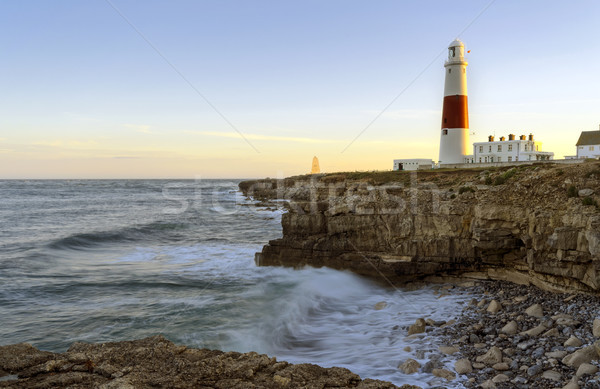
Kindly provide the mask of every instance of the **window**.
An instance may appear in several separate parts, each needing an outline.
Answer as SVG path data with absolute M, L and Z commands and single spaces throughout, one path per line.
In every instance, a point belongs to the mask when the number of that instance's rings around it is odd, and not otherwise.
M 510 144 L 508 146 L 508 151 L 512 151 L 513 150 L 513 146 L 514 145 Z
M 450 49 L 449 47 L 449 57 L 455 57 L 455 47 L 451 47 Z
M 535 145 L 536 151 L 539 151 L 539 145 Z
M 589 151 L 594 151 L 594 146 L 589 146 Z
M 479 152 L 482 153 L 483 151 L 483 146 L 479 146 Z
M 451 68 L 449 68 L 448 71 L 448 73 L 451 73 Z
M 449 130 L 446 129 L 442 130 L 442 134 L 445 135 L 449 134 L 448 133 L 448 131 Z
M 585 148 L 583 146 L 579 146 L 579 149 L 582 150 Z
M 482 161 L 482 159 L 480 156 L 479 158 L 479 163 L 483 162 Z
M 493 162 L 494 162 L 494 157 L 490 157 L 490 161 Z
M 500 152 L 502 151 L 502 145 L 498 145 L 498 147 L 497 151 Z
M 489 149 L 489 150 L 487 151 L 492 152 L 492 147 L 490 144 Z
M 526 151 L 528 151 L 528 146 L 529 145 L 525 144 L 524 149 Z
M 512 156 L 508 156 L 508 162 L 511 162 L 512 160 Z

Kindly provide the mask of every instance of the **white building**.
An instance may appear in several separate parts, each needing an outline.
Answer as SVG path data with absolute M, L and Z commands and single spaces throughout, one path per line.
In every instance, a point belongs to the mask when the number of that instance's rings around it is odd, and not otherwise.
M 433 160 L 429 159 L 395 159 L 394 162 L 393 170 L 429 170 L 433 168 Z
M 532 133 L 529 137 L 522 135 L 516 140 L 515 135 L 510 134 L 507 141 L 505 137 L 501 137 L 499 141 L 495 141 L 493 136 L 488 136 L 488 142 L 475 142 L 473 145 L 473 163 L 480 163 L 511 162 L 524 161 L 537 161 L 550 160 L 554 159 L 554 152 L 542 152 L 542 143 L 534 140 Z
M 591 158 L 600 158 L 600 130 L 597 131 L 583 131 L 580 136 L 576 144 L 577 150 L 576 158 L 580 159 Z

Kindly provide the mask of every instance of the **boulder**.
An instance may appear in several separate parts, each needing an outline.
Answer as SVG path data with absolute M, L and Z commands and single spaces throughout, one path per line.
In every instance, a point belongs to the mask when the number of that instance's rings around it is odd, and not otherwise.
M 535 304 L 526 309 L 525 313 L 529 316 L 540 318 L 544 316 L 543 307 L 539 304 Z
M 490 365 L 490 366 L 495 364 L 498 363 L 502 362 L 502 351 L 497 347 L 493 346 L 483 355 L 481 355 L 476 358 L 476 362 L 485 363 L 483 364 Z
M 576 351 L 564 357 L 561 362 L 566 365 L 575 368 L 579 368 L 581 364 L 590 362 L 598 359 L 598 354 L 596 350 L 595 346 L 587 346 Z
M 471 363 L 468 359 L 464 358 L 465 359 L 460 359 L 456 361 L 454 366 L 457 373 L 460 374 L 467 374 L 472 372 L 473 368 Z
M 451 355 L 456 353 L 460 350 L 458 348 L 451 346 L 440 346 L 439 349 L 440 352 L 447 355 Z
M 600 319 L 597 318 L 593 320 L 593 336 L 596 337 L 600 337 Z
M 491 313 L 495 313 L 499 312 L 502 308 L 502 306 L 498 301 L 494 300 L 492 300 L 488 306 L 486 310 L 487 312 Z
M 576 372 L 576 376 L 579 377 L 586 375 L 591 375 L 597 373 L 599 369 L 598 368 L 597 366 L 587 363 L 582 363 L 579 367 Z
M 446 369 L 433 369 L 432 374 L 435 376 L 443 378 L 447 380 L 448 381 L 454 380 L 456 377 L 455 373 L 452 372 Z
M 547 330 L 547 329 L 543 324 L 542 326 L 541 324 L 537 326 L 521 333 L 521 335 L 526 335 L 532 337 L 538 336 L 539 335 Z
M 585 197 L 593 195 L 595 191 L 593 191 L 595 190 L 590 188 L 586 188 L 578 191 L 579 198 L 580 197 Z
M 398 366 L 399 369 L 405 374 L 412 374 L 418 372 L 421 366 L 419 362 L 413 359 L 407 359 L 405 362 Z
M 503 383 L 508 381 L 509 379 L 510 378 L 506 375 L 501 373 L 492 378 L 492 382 L 497 383 Z
M 420 318 L 415 321 L 415 324 L 411 325 L 408 330 L 408 335 L 423 333 L 425 332 L 426 323 L 424 319 Z
M 500 331 L 502 333 L 509 335 L 515 335 L 518 331 L 518 326 L 517 322 L 513 320 L 506 324 Z
M 557 382 L 562 382 L 562 375 L 560 372 L 553 370 L 546 370 L 548 371 L 544 371 L 544 373 L 542 375 L 543 378 Z
M 573 335 L 571 337 L 564 342 L 564 346 L 567 347 L 579 347 L 583 344 L 582 341 Z

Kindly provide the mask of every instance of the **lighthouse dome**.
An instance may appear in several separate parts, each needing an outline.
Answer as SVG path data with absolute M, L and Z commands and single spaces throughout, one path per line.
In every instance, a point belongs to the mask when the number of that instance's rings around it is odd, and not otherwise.
M 458 39 L 456 39 L 450 43 L 449 48 L 452 47 L 464 47 L 464 45 L 462 41 L 457 38 Z

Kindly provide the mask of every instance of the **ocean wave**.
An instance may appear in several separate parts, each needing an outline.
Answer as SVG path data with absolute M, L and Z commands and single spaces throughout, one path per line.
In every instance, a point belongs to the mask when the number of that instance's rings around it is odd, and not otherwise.
M 77 233 L 51 242 L 48 247 L 59 250 L 63 249 L 80 250 L 92 248 L 106 244 L 131 242 L 148 240 L 157 241 L 167 241 L 171 242 L 179 240 L 178 237 L 182 238 L 181 230 L 184 230 L 188 228 L 187 224 L 175 223 L 154 222 L 145 225 L 126 227 L 110 231 L 101 231 L 85 233 Z

